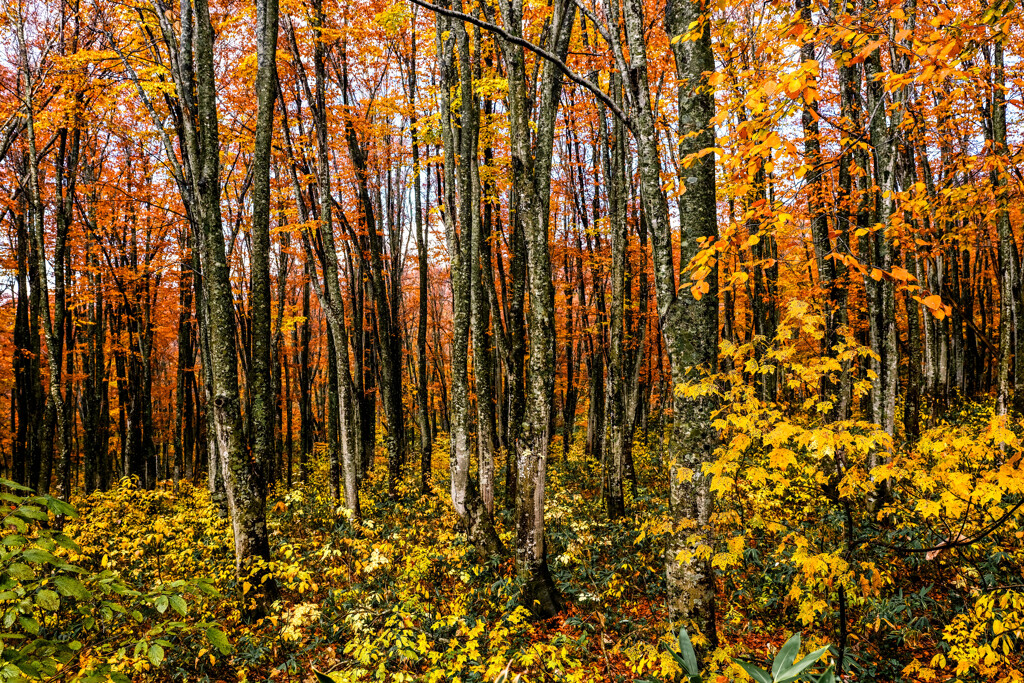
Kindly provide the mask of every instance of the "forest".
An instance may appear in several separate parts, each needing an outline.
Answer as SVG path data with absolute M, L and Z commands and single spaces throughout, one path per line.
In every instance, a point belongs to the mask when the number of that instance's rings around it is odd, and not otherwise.
M 5 681 L 648 683 L 1024 682 L 1024 135 L 1024 11 L 1012 0 L 8 0 L 0 11 L 0 677 Z

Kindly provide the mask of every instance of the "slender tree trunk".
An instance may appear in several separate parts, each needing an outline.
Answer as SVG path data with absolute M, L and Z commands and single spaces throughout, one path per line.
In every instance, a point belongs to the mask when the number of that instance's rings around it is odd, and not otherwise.
M 1003 170 L 996 170 L 993 174 L 996 198 L 996 224 L 998 240 L 999 296 L 999 356 L 998 361 L 996 414 L 1006 415 L 1011 405 L 1012 388 L 1015 376 L 1011 376 L 1011 357 L 1013 353 L 1014 318 L 1014 286 L 1019 268 L 1015 243 L 1009 215 L 1007 173 Z M 997 40 L 994 47 L 994 63 L 992 116 L 993 152 L 1001 157 L 1007 155 L 1007 135 L 1004 53 L 1002 44 Z M 1017 354 L 1017 367 L 1021 366 L 1021 356 Z M 1018 326 L 1016 336 L 1021 337 Z
M 673 405 L 672 461 L 670 467 L 670 499 L 675 530 L 667 551 L 668 602 L 673 618 L 694 623 L 712 647 L 716 646 L 714 575 L 706 556 L 693 550 L 711 544 L 708 535 L 712 500 L 709 481 L 701 467 L 712 459 L 715 437 L 710 418 L 713 403 L 707 398 L 689 398 L 676 393 Z M 655 279 L 660 319 L 674 386 L 696 380 L 716 368 L 717 334 L 717 273 L 713 269 L 706 277 L 707 290 L 701 297 L 677 290 L 671 229 L 666 199 L 661 190 L 658 136 L 648 88 L 631 86 L 634 132 L 637 142 L 641 201 L 651 228 Z M 693 23 L 704 28 L 698 35 L 673 43 L 678 89 L 680 159 L 713 145 L 714 90 L 705 81 L 714 68 L 708 11 L 699 1 L 672 0 L 665 8 L 665 28 L 673 38 L 687 32 Z M 697 253 L 699 240 L 717 235 L 714 155 L 706 155 L 692 164 L 680 205 L 680 263 L 687 264 Z M 630 66 L 637 84 L 647 84 L 647 66 L 643 19 L 633 3 L 624 3 L 623 11 Z
M 471 330 L 473 351 L 473 375 L 477 404 L 477 451 L 480 495 L 488 514 L 494 515 L 494 436 L 495 424 L 492 341 L 490 333 L 491 313 L 488 296 L 483 283 L 483 276 L 491 277 L 490 260 L 490 251 L 488 247 L 489 227 L 479 217 L 480 202 L 478 197 L 473 209 L 477 216 L 471 222 L 472 233 L 469 237 Z
M 412 19 L 411 53 L 408 82 L 410 105 L 410 127 L 412 139 L 413 189 L 415 234 L 418 262 L 418 287 L 419 297 L 417 314 L 416 357 L 417 415 L 420 444 L 420 493 L 426 495 L 430 490 L 432 444 L 429 420 L 429 392 L 427 366 L 428 289 L 427 284 L 429 265 L 423 214 L 421 183 L 421 167 L 416 105 L 416 86 L 417 78 L 415 12 Z
M 248 577 L 256 568 L 257 560 L 270 558 L 262 487 L 258 481 L 258 469 L 253 466 L 243 440 L 233 297 L 221 220 L 219 164 L 220 147 L 218 127 L 217 92 L 214 71 L 213 30 L 207 0 L 195 0 L 196 40 L 196 89 L 201 152 L 197 184 L 202 230 L 203 279 L 209 353 L 204 360 L 210 364 L 212 405 L 206 407 L 213 415 L 214 436 L 234 533 L 236 571 L 239 577 Z M 259 612 L 261 606 L 257 604 L 254 611 Z
M 314 65 L 316 85 L 313 108 L 317 143 L 317 169 L 320 206 L 319 233 L 322 246 L 323 285 L 316 278 L 314 266 L 310 265 L 310 280 L 326 315 L 335 344 L 335 359 L 338 376 L 338 392 L 337 397 L 339 442 L 341 453 L 340 476 L 344 497 L 344 505 L 355 522 L 360 519 L 356 454 L 352 427 L 352 381 L 349 361 L 348 334 L 339 277 L 338 257 L 333 235 L 331 181 L 329 158 L 326 99 L 326 45 L 323 39 L 317 39 L 314 48 Z M 314 29 L 323 30 L 325 17 L 321 0 L 316 0 L 314 8 Z M 313 261 L 313 255 L 308 238 L 304 233 L 303 238 L 308 261 Z
M 36 315 L 31 310 L 32 295 L 29 290 L 29 272 L 35 268 L 29 265 L 31 248 L 25 222 L 25 211 L 21 210 L 14 217 L 17 244 L 17 278 L 18 288 L 13 339 L 15 348 L 13 361 L 14 383 L 12 398 L 16 406 L 17 428 L 12 446 L 13 473 L 12 478 L 18 483 L 34 488 L 38 463 L 38 416 L 36 412 L 39 401 L 39 374 L 33 366 L 38 363 L 38 331 L 30 324 Z
M 453 335 L 451 349 L 452 394 L 450 403 L 451 441 L 451 494 L 453 506 L 468 537 L 478 547 L 488 552 L 504 550 L 493 525 L 493 518 L 480 493 L 478 484 L 471 471 L 468 359 L 471 318 L 471 274 L 474 267 L 472 241 L 479 230 L 480 193 L 477 172 L 477 149 L 479 129 L 479 108 L 475 97 L 463 95 L 458 120 L 458 144 L 456 140 L 456 124 L 452 119 L 451 90 L 457 82 L 464 94 L 473 92 L 471 60 L 468 36 L 464 23 L 437 17 L 437 48 L 441 78 L 441 130 L 445 163 L 443 214 L 450 261 L 453 313 Z M 460 60 L 455 64 L 456 43 Z
M 45 252 L 45 232 L 39 173 L 39 164 L 35 131 L 35 119 L 33 94 L 35 87 L 32 70 L 29 60 L 24 28 L 24 17 L 18 16 L 17 27 L 19 53 L 24 81 L 23 107 L 26 113 L 25 125 L 28 154 L 28 191 L 32 219 L 30 227 L 37 264 L 40 305 L 38 309 L 46 345 L 49 374 L 49 390 L 48 411 L 52 411 L 57 428 L 58 470 L 58 496 L 67 499 L 70 495 L 68 468 L 70 464 L 70 443 L 67 417 L 61 385 L 62 367 L 62 350 L 57 327 L 51 318 L 49 302 L 48 270 Z M 48 466 L 39 483 L 39 490 L 44 493 L 50 489 L 50 474 Z M 62 273 L 56 277 L 62 282 Z
M 609 519 L 617 519 L 625 514 L 623 486 L 627 433 L 625 415 L 625 357 L 624 340 L 625 334 L 626 276 L 628 237 L 626 219 L 626 143 L 624 126 L 616 119 L 610 135 L 603 108 L 599 120 L 602 137 L 604 141 L 602 155 L 607 186 L 611 240 L 611 304 L 609 332 L 609 362 L 605 409 L 607 448 L 604 489 L 605 505 Z M 621 103 L 621 81 L 616 73 L 610 79 L 612 94 L 617 103 Z
M 257 99 L 257 110 L 252 168 L 252 216 L 250 262 L 251 373 L 250 378 L 253 471 L 256 495 L 261 499 L 265 498 L 266 476 L 271 467 L 274 454 L 274 420 L 275 394 L 271 371 L 271 327 L 272 305 L 270 277 L 270 174 L 277 76 L 278 0 L 256 0 L 256 24 L 257 70 L 255 87 Z
M 547 567 L 544 531 L 544 507 L 555 367 L 554 293 L 549 242 L 550 177 L 555 124 L 562 85 L 562 72 L 546 60 L 540 70 L 537 95 L 529 94 L 524 51 L 521 46 L 499 41 L 507 64 L 510 143 L 512 182 L 517 191 L 516 219 L 522 223 L 528 264 L 529 315 L 528 322 L 530 351 L 525 423 L 516 449 L 517 481 L 516 525 L 517 529 L 516 570 L 523 587 L 521 602 L 537 616 L 548 617 L 560 611 L 563 602 Z M 568 52 L 576 6 L 559 0 L 553 4 L 549 45 L 554 55 L 563 60 Z M 521 38 L 523 20 L 521 4 L 502 0 L 500 7 L 506 30 Z M 531 142 L 530 101 L 539 101 L 535 135 Z

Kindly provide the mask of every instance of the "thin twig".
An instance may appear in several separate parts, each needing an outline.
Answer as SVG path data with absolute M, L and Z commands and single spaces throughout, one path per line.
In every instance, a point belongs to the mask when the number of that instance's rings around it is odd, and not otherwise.
M 591 92 L 631 131 L 635 133 L 632 123 L 627 114 L 620 109 L 608 95 L 592 82 L 576 73 L 560 59 L 553 54 L 534 44 L 513 35 L 497 25 L 462 12 L 441 7 L 422 0 L 410 0 L 415 4 L 441 15 L 467 22 L 493 33 L 505 40 L 526 49 L 556 65 L 563 73 L 570 80 Z

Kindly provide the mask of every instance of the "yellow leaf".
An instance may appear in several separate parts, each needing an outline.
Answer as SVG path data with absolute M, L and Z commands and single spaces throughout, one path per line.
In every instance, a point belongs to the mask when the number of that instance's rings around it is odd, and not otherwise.
M 895 279 L 906 282 L 915 278 L 911 275 L 908 271 L 901 267 L 896 266 L 892 270 L 892 275 Z

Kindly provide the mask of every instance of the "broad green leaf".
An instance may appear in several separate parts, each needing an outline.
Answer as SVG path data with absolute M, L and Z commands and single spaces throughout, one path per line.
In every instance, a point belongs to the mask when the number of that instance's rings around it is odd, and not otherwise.
M 49 518 L 46 512 L 35 507 L 31 506 L 22 506 L 12 513 L 26 519 L 31 519 L 41 521 L 48 521 Z
M 56 563 L 56 558 L 50 553 L 38 548 L 29 548 L 22 553 L 22 556 L 28 561 L 37 564 L 49 563 L 54 564 Z
M 219 629 L 213 626 L 212 626 L 207 629 L 206 634 L 207 640 L 223 654 L 229 654 L 231 650 L 231 646 L 225 633 Z
M 683 658 L 681 654 L 677 652 L 670 647 L 666 645 L 665 649 L 676 662 L 679 666 L 681 670 L 686 671 L 688 666 L 686 662 Z
M 73 539 L 62 533 L 54 534 L 53 538 L 57 545 L 69 550 L 80 551 L 81 549 L 79 545 Z
M 31 679 L 38 679 L 40 676 L 40 670 L 36 663 L 29 661 L 23 660 L 16 663 L 16 666 Z M 38 624 L 36 627 L 36 631 L 38 631 Z
M 679 631 L 678 638 L 679 647 L 684 663 L 684 669 L 688 675 L 692 677 L 699 675 L 699 668 L 695 652 L 687 632 L 685 628 L 681 627 Z
M 29 617 L 19 617 L 19 622 L 24 630 L 31 634 L 35 635 L 38 634 L 39 624 L 36 619 Z
M 186 601 L 179 595 L 172 595 L 168 597 L 170 606 L 181 616 L 186 616 L 188 610 Z
M 814 665 L 829 648 L 827 646 L 817 650 L 781 673 L 777 679 L 777 683 L 785 683 L 797 679 L 805 670 Z
M 22 485 L 8 479 L 0 478 L 0 485 L 15 490 L 19 490 L 27 492 L 31 492 L 34 490 L 32 488 Z
M 769 673 L 750 663 L 738 659 L 734 660 L 740 667 L 758 683 L 773 683 L 772 677 Z
M 47 507 L 56 513 L 61 514 L 73 519 L 77 518 L 78 514 L 74 507 L 62 500 L 51 497 L 47 497 L 46 502 Z
M 22 563 L 12 563 L 8 569 L 8 572 L 11 577 L 19 581 L 27 581 L 31 580 L 36 576 L 34 571 L 29 565 Z
M 36 603 L 42 608 L 49 611 L 57 611 L 60 606 L 60 599 L 57 593 L 48 589 L 44 589 L 39 591 L 35 597 Z
M 74 578 L 66 576 L 59 576 L 54 579 L 55 585 L 61 594 L 81 600 L 87 600 L 91 598 L 91 594 L 80 581 Z
M 801 638 L 800 633 L 796 633 L 788 639 L 779 651 L 774 659 L 771 672 L 774 681 L 778 681 L 779 674 L 792 665 L 799 651 Z
M 165 656 L 164 649 L 158 644 L 152 644 L 149 648 L 147 653 L 149 661 L 153 664 L 154 667 L 159 667 L 163 661 Z
M 835 683 L 834 665 L 830 665 L 817 679 L 816 683 Z
M 155 599 L 154 603 L 156 608 L 159 613 L 163 614 L 167 610 L 169 603 L 167 596 L 163 595 L 158 595 Z

